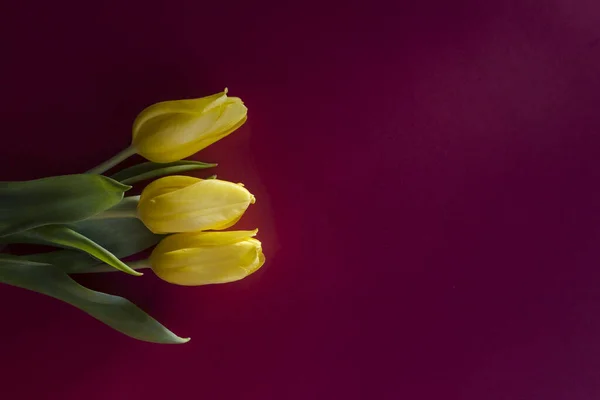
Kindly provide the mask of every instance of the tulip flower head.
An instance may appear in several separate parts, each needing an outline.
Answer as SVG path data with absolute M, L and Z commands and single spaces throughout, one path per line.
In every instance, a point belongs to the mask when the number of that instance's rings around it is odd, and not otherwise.
M 222 230 L 234 225 L 242 216 L 248 207 L 255 202 L 255 198 L 243 185 L 216 179 L 201 179 L 185 176 L 168 176 L 157 180 L 148 185 L 142 193 L 138 205 L 138 216 L 147 227 L 154 233 L 165 233 L 194 232 L 204 230 Z
M 0 283 L 34 291 L 72 304 L 116 330 L 134 339 L 153 343 L 176 344 L 189 342 L 189 338 L 178 336 L 125 298 L 87 289 L 69 277 L 70 274 L 120 271 L 135 276 L 143 275 L 138 270 L 151 268 L 158 277 L 173 284 L 191 286 L 231 282 L 243 279 L 258 270 L 265 262 L 261 242 L 255 238 L 257 231 L 223 231 L 235 224 L 256 199 L 243 185 L 216 179 L 202 179 L 186 176 L 169 176 L 173 173 L 214 167 L 216 164 L 188 160 L 180 161 L 233 132 L 246 121 L 247 110 L 240 98 L 228 97 L 226 88 L 222 93 L 198 99 L 160 102 L 144 109 L 133 123 L 131 144 L 83 174 L 75 174 L 18 182 L 0 182 L 0 245 L 18 243 L 39 243 L 70 249 L 65 253 L 79 251 L 65 263 L 60 252 L 20 255 L 0 254 Z M 115 171 L 109 171 L 137 153 L 150 161 Z M 140 195 L 124 196 L 131 184 L 155 178 Z M 148 258 L 123 262 L 123 258 L 141 253 L 158 243 Z
M 261 242 L 253 238 L 258 230 L 252 231 L 239 231 L 182 233 L 169 236 L 162 240 L 153 251 L 149 259 L 151 267 L 158 277 L 168 282 L 180 285 L 192 286 L 232 282 L 242 279 L 259 269 L 265 261 L 261 246 Z
M 162 102 L 149 106 L 138 115 L 133 125 L 133 135 L 132 146 L 138 154 L 153 162 L 162 163 L 177 161 L 190 156 L 231 133 L 241 126 L 247 119 L 247 109 L 240 98 L 227 96 L 227 88 L 223 92 L 210 96 L 197 99 L 169 101 Z

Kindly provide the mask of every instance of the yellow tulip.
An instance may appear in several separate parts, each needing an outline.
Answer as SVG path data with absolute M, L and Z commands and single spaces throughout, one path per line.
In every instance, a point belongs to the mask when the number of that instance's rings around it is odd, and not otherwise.
M 215 179 L 201 179 L 185 176 L 169 176 L 156 180 L 146 187 L 142 193 L 138 205 L 138 216 L 147 227 L 154 233 L 166 233 L 191 232 L 205 230 L 222 230 L 234 225 L 242 216 L 249 205 L 255 203 L 255 198 L 243 185 Z
M 258 230 L 252 231 L 239 231 L 182 233 L 169 236 L 162 240 L 153 251 L 149 259 L 151 267 L 158 277 L 168 282 L 180 285 L 191 286 L 232 282 L 242 279 L 259 269 L 265 261 L 261 246 L 261 242 L 253 238 Z
M 188 157 L 233 132 L 245 122 L 247 117 L 247 109 L 240 98 L 227 96 L 227 88 L 224 92 L 203 98 L 188 100 L 166 101 L 152 105 L 142 111 L 137 117 L 133 125 L 133 134 L 132 149 L 150 161 L 161 163 L 173 162 Z

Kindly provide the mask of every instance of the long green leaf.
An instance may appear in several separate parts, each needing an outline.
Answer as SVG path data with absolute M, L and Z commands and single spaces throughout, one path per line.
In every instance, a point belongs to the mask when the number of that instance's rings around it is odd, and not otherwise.
M 133 218 L 112 218 L 81 221 L 77 223 L 68 225 L 69 228 L 85 236 L 120 258 L 127 257 L 141 252 L 155 245 L 164 236 L 155 234 L 148 230 L 140 220 Z M 28 255 L 26 259 L 56 265 L 69 273 L 88 272 L 98 265 L 98 260 L 78 251 L 68 250 L 62 250 L 45 253 Z
M 47 244 L 79 250 L 123 272 L 136 276 L 144 275 L 134 270 L 124 263 L 111 252 L 87 237 L 63 225 L 49 225 L 28 230 L 15 235 L 10 236 L 13 240 L 30 243 L 34 243 Z
M 112 179 L 100 175 L 84 174 L 53 177 L 21 182 L 0 182 L 0 237 L 43 225 L 71 223 L 91 217 L 119 203 L 130 186 L 118 182 Z
M 133 184 L 145 180 L 158 177 L 200 169 L 212 168 L 218 164 L 184 160 L 174 162 L 161 164 L 161 163 L 146 162 L 125 169 L 118 172 L 111 176 L 112 178 L 125 184 Z
M 91 290 L 82 286 L 69 277 L 65 272 L 53 265 L 32 262 L 14 256 L 0 255 L 0 281 L 10 285 L 38 292 L 71 304 L 120 332 L 135 339 L 154 343 L 177 344 L 186 343 L 190 338 L 180 338 L 128 300 L 124 298 Z

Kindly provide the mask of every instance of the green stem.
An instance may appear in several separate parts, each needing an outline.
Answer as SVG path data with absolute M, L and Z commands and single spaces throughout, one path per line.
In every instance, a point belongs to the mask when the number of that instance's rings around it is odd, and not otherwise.
M 91 174 L 101 174 L 115 166 L 136 153 L 136 149 L 132 146 L 128 147 L 111 158 L 102 163 L 86 172 L 86 173 Z
M 114 272 L 118 270 L 106 264 L 102 263 L 97 265 L 87 267 L 84 269 L 74 271 L 69 273 L 93 273 L 110 272 Z M 128 266 L 133 269 L 136 270 L 151 268 L 150 264 L 149 259 L 145 259 L 141 260 L 127 262 Z
M 122 218 L 138 218 L 137 207 L 140 197 L 141 196 L 130 196 L 124 198 L 120 203 L 113 207 L 101 213 L 94 216 L 90 217 L 90 219 L 99 219 Z

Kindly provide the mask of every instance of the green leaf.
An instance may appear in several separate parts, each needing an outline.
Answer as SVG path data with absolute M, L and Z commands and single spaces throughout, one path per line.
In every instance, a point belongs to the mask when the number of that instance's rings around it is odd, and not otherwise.
M 68 225 L 69 228 L 85 236 L 120 258 L 128 257 L 143 251 L 157 244 L 163 236 L 155 234 L 148 230 L 140 220 L 133 218 L 112 218 L 108 219 L 98 219 L 81 221 L 74 224 Z M 25 256 L 30 260 L 56 265 L 69 273 L 86 272 L 92 271 L 98 264 L 97 260 L 81 252 L 70 250 L 63 250 L 46 253 L 36 254 Z
M 136 276 L 144 275 L 134 270 L 124 263 L 112 253 L 87 237 L 63 225 L 48 225 L 25 231 L 9 237 L 13 240 L 29 243 L 33 243 L 57 245 L 63 247 L 76 249 L 86 253 L 95 258 L 123 272 Z
M 200 169 L 204 169 L 217 166 L 217 164 L 185 160 L 168 163 L 161 163 L 145 162 L 125 169 L 118 172 L 111 176 L 114 179 L 126 184 L 133 184 L 145 180 L 158 177 Z
M 121 258 L 136 254 L 151 247 L 159 242 L 165 235 L 153 234 L 138 218 L 109 218 L 111 219 L 93 220 L 88 220 L 69 225 L 74 230 L 88 237 L 109 250 L 117 256 Z
M 94 291 L 84 287 L 76 282 L 56 266 L 28 261 L 15 256 L 0 255 L 0 281 L 10 285 L 34 291 L 66 302 L 78 308 L 123 334 L 139 340 L 156 343 L 171 344 L 177 344 L 186 343 L 189 339 L 179 337 L 125 298 Z
M 123 197 L 123 193 L 131 187 L 100 175 L 80 174 L 53 177 L 21 182 L 0 182 L 0 237 L 44 225 L 70 223 L 85 219 L 97 214 L 119 203 Z

